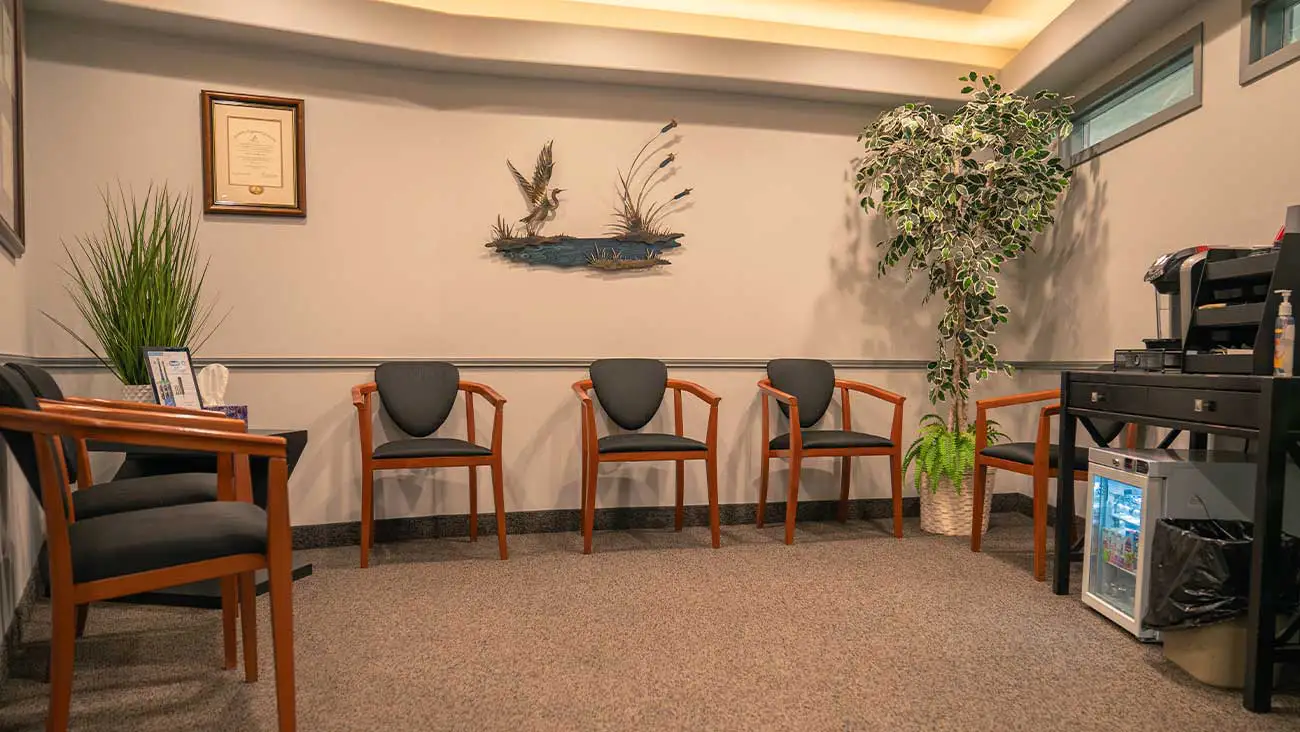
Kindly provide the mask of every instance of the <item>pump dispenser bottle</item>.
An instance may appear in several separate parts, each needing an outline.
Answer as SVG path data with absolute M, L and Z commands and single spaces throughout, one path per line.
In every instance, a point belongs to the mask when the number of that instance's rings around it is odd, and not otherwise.
M 1293 377 L 1295 352 L 1295 320 L 1292 313 L 1292 305 L 1289 299 L 1291 294 L 1291 290 L 1276 290 L 1282 297 L 1274 327 L 1273 375 L 1281 377 Z

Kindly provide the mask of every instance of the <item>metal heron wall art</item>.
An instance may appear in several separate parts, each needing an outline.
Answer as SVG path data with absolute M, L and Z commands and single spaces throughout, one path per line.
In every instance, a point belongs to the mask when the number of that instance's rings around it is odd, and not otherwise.
M 671 175 L 677 160 L 676 153 L 667 153 L 652 164 L 657 155 L 676 140 L 661 140 L 679 125 L 672 119 L 642 146 L 626 171 L 618 170 L 617 199 L 607 237 L 577 237 L 566 235 L 542 235 L 541 230 L 555 215 L 562 202 L 559 194 L 566 189 L 551 186 L 554 173 L 553 141 L 548 141 L 540 150 L 531 178 L 526 177 L 507 159 L 507 165 L 525 201 L 527 213 L 513 225 L 499 215 L 487 245 L 511 261 L 564 268 L 585 267 L 610 271 L 645 270 L 670 264 L 663 255 L 665 251 L 681 246 L 682 233 L 671 232 L 663 220 L 679 209 L 693 189 L 687 188 L 664 200 L 653 200 L 654 189 Z

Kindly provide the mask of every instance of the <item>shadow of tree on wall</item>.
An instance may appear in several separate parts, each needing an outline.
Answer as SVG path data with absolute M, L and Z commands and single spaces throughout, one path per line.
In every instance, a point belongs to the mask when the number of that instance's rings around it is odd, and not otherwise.
M 869 215 L 862 210 L 854 185 L 859 159 L 850 161 L 844 172 L 843 245 L 830 251 L 829 262 L 834 290 L 843 299 L 854 303 L 858 314 L 857 323 L 838 322 L 829 324 L 838 329 L 857 327 L 860 332 L 860 352 L 873 358 L 930 359 L 939 312 L 922 303 L 928 287 L 923 277 L 906 278 L 906 272 L 897 267 L 880 277 L 877 267 L 882 255 L 879 244 L 892 234 L 890 225 L 880 215 Z
M 1099 174 L 1099 158 L 1094 158 L 1086 166 L 1077 168 L 1072 184 L 1059 205 L 1055 226 L 1036 240 L 1036 249 L 1004 269 L 1004 290 L 1000 298 L 1012 308 L 1009 322 L 1001 327 L 999 344 L 1021 344 L 1015 349 L 1003 348 L 1004 356 L 1017 360 L 1077 360 L 1102 357 L 1106 354 L 1084 352 L 1099 331 L 1109 328 L 1110 310 L 1105 288 L 1098 285 L 1105 273 L 1109 241 L 1108 225 L 1103 215 L 1107 199 L 1107 185 Z

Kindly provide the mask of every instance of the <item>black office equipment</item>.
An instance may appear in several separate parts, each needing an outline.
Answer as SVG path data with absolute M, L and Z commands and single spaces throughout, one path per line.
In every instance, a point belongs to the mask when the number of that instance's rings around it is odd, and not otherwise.
M 1270 375 L 1273 371 L 1273 323 L 1277 316 L 1280 298 L 1276 291 L 1300 289 L 1300 205 L 1288 207 L 1283 235 L 1275 245 L 1256 249 L 1212 249 L 1206 252 L 1204 262 L 1196 276 L 1194 291 L 1185 314 L 1188 320 L 1183 346 L 1185 352 L 1182 369 L 1185 373 Z

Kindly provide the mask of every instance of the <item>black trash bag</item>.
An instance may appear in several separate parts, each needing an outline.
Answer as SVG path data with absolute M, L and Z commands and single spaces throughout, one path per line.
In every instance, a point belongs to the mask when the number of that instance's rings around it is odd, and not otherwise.
M 1248 608 L 1253 532 L 1253 522 L 1203 519 L 1159 519 L 1151 543 L 1150 575 L 1144 625 L 1158 629 L 1197 627 L 1221 622 L 1245 615 Z M 1291 613 L 1300 603 L 1300 539 L 1283 534 L 1276 581 L 1279 613 Z

